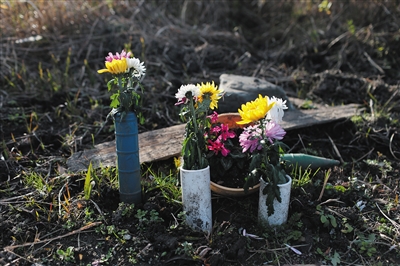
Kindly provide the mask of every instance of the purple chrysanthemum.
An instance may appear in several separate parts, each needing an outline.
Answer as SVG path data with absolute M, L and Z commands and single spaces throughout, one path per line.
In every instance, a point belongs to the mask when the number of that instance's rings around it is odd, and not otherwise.
M 273 142 L 273 140 L 282 140 L 286 133 L 284 129 L 278 124 L 274 122 L 269 122 L 265 123 L 265 129 L 264 133 L 266 138 L 270 141 L 271 145 Z
M 244 149 L 241 151 L 245 152 L 250 149 L 251 154 L 255 150 L 261 150 L 262 146 L 260 142 L 261 138 L 261 130 L 258 125 L 253 125 L 255 126 L 250 126 L 246 127 L 239 137 L 240 146 Z

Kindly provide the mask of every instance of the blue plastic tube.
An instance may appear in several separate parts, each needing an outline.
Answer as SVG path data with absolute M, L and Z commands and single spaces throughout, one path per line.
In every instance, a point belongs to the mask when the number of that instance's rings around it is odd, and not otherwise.
M 115 116 L 115 131 L 116 141 L 117 163 L 119 182 L 120 201 L 131 204 L 134 203 L 140 203 L 142 200 L 140 167 L 139 155 L 138 124 L 136 114 L 132 112 L 128 112 L 121 118 L 121 114 L 117 113 Z

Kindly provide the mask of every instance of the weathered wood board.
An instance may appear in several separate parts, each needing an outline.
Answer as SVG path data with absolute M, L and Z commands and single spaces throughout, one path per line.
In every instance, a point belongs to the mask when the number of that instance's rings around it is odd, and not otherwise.
M 179 155 L 181 151 L 181 147 L 184 135 L 184 124 L 147 132 L 139 134 L 139 152 L 140 162 L 143 163 L 167 159 Z M 328 107 L 318 106 L 318 109 L 304 110 L 294 110 L 285 112 L 282 125 L 285 130 L 300 128 L 331 122 L 342 119 L 348 118 L 360 112 L 359 105 L 351 104 L 342 106 Z M 86 171 L 91 161 L 94 168 L 101 166 L 115 166 L 116 160 L 115 141 L 111 141 L 106 143 L 98 144 L 92 149 L 81 151 L 74 154 L 67 161 L 68 170 L 72 172 Z M 292 103 L 296 104 L 296 99 L 291 99 Z

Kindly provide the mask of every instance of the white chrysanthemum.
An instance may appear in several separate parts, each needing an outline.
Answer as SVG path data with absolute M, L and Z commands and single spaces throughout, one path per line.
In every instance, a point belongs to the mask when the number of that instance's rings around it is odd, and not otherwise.
M 133 57 L 134 58 L 129 58 L 125 59 L 127 60 L 128 69 L 133 68 L 133 74 L 132 72 L 133 77 L 138 78 L 142 78 L 140 77 L 144 76 L 146 69 L 143 62 L 139 62 L 141 61 L 137 58 Z
M 185 103 L 187 102 L 187 98 L 186 94 L 189 92 L 191 92 L 192 96 L 196 98 L 200 96 L 201 94 L 200 88 L 197 86 L 193 84 L 189 84 L 187 85 L 182 85 L 179 89 L 175 96 L 178 99 L 178 103 Z
M 280 98 L 276 98 L 274 95 L 270 100 L 271 104 L 273 102 L 275 103 L 269 112 L 267 113 L 266 118 L 277 123 L 281 123 L 284 115 L 284 110 L 288 109 L 288 107 L 286 105 L 286 100 L 284 101 Z

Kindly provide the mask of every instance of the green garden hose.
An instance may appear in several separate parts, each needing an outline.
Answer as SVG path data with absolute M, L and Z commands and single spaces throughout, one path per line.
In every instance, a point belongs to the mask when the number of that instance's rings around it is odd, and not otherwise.
M 294 167 L 303 167 L 301 168 L 305 169 L 308 167 L 314 170 L 315 170 L 319 168 L 327 168 L 339 165 L 340 163 L 338 160 L 330 159 L 316 156 L 299 153 L 291 153 L 289 154 L 285 154 L 281 156 L 281 160 L 285 162 L 287 166 Z

